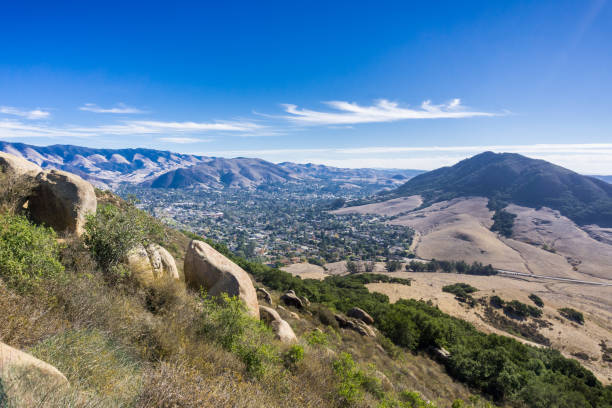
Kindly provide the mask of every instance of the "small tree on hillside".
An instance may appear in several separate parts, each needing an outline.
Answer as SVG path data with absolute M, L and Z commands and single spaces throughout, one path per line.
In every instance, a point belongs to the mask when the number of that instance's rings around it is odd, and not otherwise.
M 95 215 L 89 215 L 86 219 L 84 241 L 99 266 L 106 272 L 116 271 L 117 266 L 130 250 L 139 244 L 145 244 L 150 236 L 156 233 L 159 228 L 145 213 L 139 210 L 131 204 L 121 209 L 112 205 L 104 205 L 99 207 Z

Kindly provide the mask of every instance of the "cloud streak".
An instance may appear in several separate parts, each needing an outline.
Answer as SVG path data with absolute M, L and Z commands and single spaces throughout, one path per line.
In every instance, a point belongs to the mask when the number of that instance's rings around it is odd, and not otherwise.
M 158 140 L 166 142 L 181 144 L 199 143 L 204 142 L 209 142 L 213 140 L 211 139 L 201 139 L 197 138 L 179 137 L 161 137 L 163 138 L 158 138 Z
M 117 106 L 110 108 L 104 108 L 100 107 L 96 104 L 91 103 L 87 103 L 77 109 L 84 111 L 96 113 L 115 114 L 141 114 L 147 112 L 140 109 L 127 106 L 122 103 L 117 104 Z
M 0 106 L 0 114 L 4 114 L 9 115 L 21 117 L 32 120 L 36 120 L 48 118 L 50 116 L 50 112 L 43 110 L 39 108 L 32 110 L 22 110 L 14 107 L 4 106 Z
M 373 106 L 362 106 L 356 103 L 343 101 L 337 101 L 323 102 L 336 111 L 319 111 L 301 108 L 293 104 L 286 104 L 282 105 L 288 115 L 282 117 L 286 119 L 298 123 L 309 125 L 347 125 L 367 123 L 379 123 L 415 119 L 437 119 L 483 117 L 499 116 L 499 113 L 483 112 L 471 110 L 461 104 L 461 100 L 457 98 L 445 104 L 433 105 L 430 100 L 424 101 L 418 109 L 400 107 L 398 103 L 383 99 L 377 101 Z
M 92 137 L 100 135 L 111 135 L 120 136 L 161 134 L 168 135 L 197 134 L 213 132 L 226 132 L 239 136 L 250 136 L 265 132 L 265 126 L 251 122 L 178 122 L 156 121 L 125 121 L 110 125 L 88 126 L 56 126 L 28 124 L 18 120 L 0 120 L 0 137 L 7 138 L 42 137 Z

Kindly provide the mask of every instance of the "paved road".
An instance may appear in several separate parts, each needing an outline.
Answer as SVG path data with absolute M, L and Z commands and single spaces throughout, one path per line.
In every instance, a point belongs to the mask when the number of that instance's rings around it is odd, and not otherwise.
M 582 284 L 586 284 L 600 286 L 612 286 L 612 283 L 600 282 L 587 281 L 567 278 L 556 277 L 550 276 L 536 275 L 518 272 L 498 269 L 498 273 L 501 275 L 506 275 L 526 277 L 537 279 L 542 279 L 562 281 L 570 283 Z

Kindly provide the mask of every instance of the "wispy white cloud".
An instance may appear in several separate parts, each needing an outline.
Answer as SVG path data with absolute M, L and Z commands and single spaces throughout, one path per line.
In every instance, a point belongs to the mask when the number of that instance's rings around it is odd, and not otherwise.
M 211 139 L 190 138 L 186 137 L 161 137 L 163 138 L 158 138 L 158 140 L 166 142 L 181 144 L 197 143 L 204 142 L 209 142 L 213 140 Z
M 115 107 L 107 108 L 100 107 L 96 104 L 92 103 L 87 103 L 82 106 L 78 108 L 79 110 L 97 113 L 123 114 L 137 114 L 146 113 L 146 111 L 136 108 L 128 106 L 122 103 L 117 104 Z
M 4 106 L 0 106 L 0 114 L 4 114 L 8 115 L 17 116 L 32 120 L 44 119 L 50 117 L 50 112 L 43 110 L 39 108 L 32 110 L 22 110 L 14 107 Z
M 155 121 L 123 121 L 116 124 L 93 126 L 79 126 L 69 125 L 65 126 L 37 125 L 28 124 L 17 120 L 0 120 L 0 137 L 9 138 L 38 137 L 91 137 L 101 135 L 117 135 L 121 136 L 163 134 L 169 136 L 183 134 L 197 134 L 213 132 L 226 132 L 239 136 L 247 136 L 256 135 L 260 132 L 265 133 L 265 126 L 251 122 L 177 122 Z
M 389 122 L 413 119 L 431 119 L 454 118 L 487 117 L 501 115 L 497 113 L 485 112 L 471 110 L 461 104 L 461 100 L 457 98 L 445 104 L 434 105 L 429 101 L 424 101 L 419 108 L 415 109 L 400 107 L 398 103 L 383 99 L 377 101 L 373 106 L 362 106 L 356 103 L 343 101 L 323 102 L 336 111 L 317 111 L 298 107 L 292 104 L 283 104 L 285 111 L 291 115 L 283 117 L 294 122 L 312 125 L 347 125 L 365 123 L 374 123 Z

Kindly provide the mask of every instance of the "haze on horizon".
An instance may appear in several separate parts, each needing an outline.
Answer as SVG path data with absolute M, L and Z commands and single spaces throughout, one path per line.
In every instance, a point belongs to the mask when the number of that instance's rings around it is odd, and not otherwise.
M 107 2 L 102 5 L 83 4 L 5 3 L 0 20 L 0 34 L 5 40 L 0 57 L 0 140 L 45 145 L 57 143 L 109 148 L 142 147 L 223 157 L 248 156 L 274 161 L 312 162 L 342 167 L 372 167 L 433 169 L 486 150 L 514 152 L 547 160 L 585 174 L 612 174 L 612 55 L 609 44 L 612 37 L 612 6 L 605 0 L 582 1 L 458 2 L 445 1 L 434 4 L 411 4 L 407 2 L 347 3 L 310 2 L 306 5 L 279 2 L 226 4 L 186 2 L 171 5 Z

